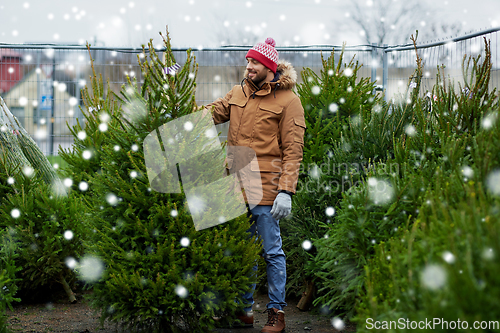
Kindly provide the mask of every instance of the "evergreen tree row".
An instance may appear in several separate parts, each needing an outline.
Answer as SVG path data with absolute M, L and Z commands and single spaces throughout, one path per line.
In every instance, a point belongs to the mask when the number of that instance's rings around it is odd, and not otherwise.
M 464 81 L 458 83 L 446 80 L 446 69 L 438 67 L 437 83 L 429 93 L 419 91 L 424 66 L 417 52 L 416 70 L 411 79 L 416 85 L 408 85 L 407 93 L 388 104 L 370 95 L 374 85 L 361 79 L 356 80 L 363 88 L 347 81 L 357 75 L 358 65 L 351 63 L 334 65 L 334 53 L 324 62 L 320 77 L 304 70 L 304 82 L 299 88 L 303 105 L 309 112 L 304 171 L 299 183 L 300 189 L 294 200 L 293 216 L 283 222 L 285 251 L 297 257 L 288 268 L 291 279 L 287 289 L 290 295 L 302 293 L 307 286 L 314 285 L 308 292 L 315 291 L 315 305 L 328 308 L 334 315 L 356 321 L 360 331 L 373 331 L 374 327 L 367 326 L 367 319 L 382 322 L 405 318 L 417 322 L 426 318 L 441 318 L 446 321 L 469 320 L 494 320 L 498 315 L 496 303 L 499 296 L 496 258 L 498 254 L 500 154 L 498 123 L 499 100 L 497 89 L 488 89 L 492 65 L 490 43 L 485 39 L 485 55 L 463 58 Z M 358 103 L 345 110 L 341 107 L 350 99 Z M 412 330 L 400 325 L 394 331 Z M 312 246 L 300 246 L 305 240 L 311 242 Z M 333 127 L 328 131 L 320 131 L 327 126 Z
M 488 89 L 492 67 L 489 41 L 485 41 L 485 56 L 463 58 L 464 82 L 456 83 L 446 80 L 446 70 L 440 67 L 436 85 L 428 92 L 420 92 L 423 64 L 417 52 L 416 69 L 405 95 L 388 103 L 374 93 L 374 83 L 357 75 L 362 65 L 333 54 L 322 60 L 323 67 L 319 73 L 304 69 L 298 90 L 305 112 L 307 126 L 302 169 L 291 216 L 281 222 L 284 247 L 288 257 L 288 295 L 294 297 L 306 291 L 315 295 L 314 304 L 335 316 L 358 322 L 358 330 L 365 331 L 368 318 L 381 322 L 407 318 L 413 322 L 438 317 L 444 320 L 490 321 L 498 317 L 498 281 L 500 168 L 499 93 Z M 145 81 L 129 80 L 116 95 L 94 73 L 90 85 L 82 91 L 85 121 L 70 128 L 75 139 L 73 147 L 59 152 L 68 166 L 59 172 L 60 182 L 29 140 L 3 131 L 0 161 L 0 312 L 21 299 L 41 297 L 42 289 L 62 287 L 73 303 L 78 280 L 93 290 L 91 300 L 104 319 L 132 329 L 160 332 L 205 331 L 215 327 L 214 316 L 232 316 L 242 305 L 238 298 L 256 279 L 252 270 L 261 245 L 247 236 L 248 218 L 243 216 L 211 228 L 196 231 L 185 193 L 159 193 L 150 184 L 143 142 L 153 135 L 163 144 L 158 129 L 172 121 L 191 114 L 198 109 L 194 98 L 197 64 L 190 50 L 184 65 L 175 75 L 165 74 L 164 68 L 176 64 L 166 33 L 164 56 L 156 54 L 151 42 L 138 59 Z M 15 165 L 4 142 L 21 142 L 17 154 L 24 157 L 22 165 Z M 178 143 L 196 151 L 200 142 L 192 139 Z M 5 317 L 0 318 L 0 332 L 5 329 Z

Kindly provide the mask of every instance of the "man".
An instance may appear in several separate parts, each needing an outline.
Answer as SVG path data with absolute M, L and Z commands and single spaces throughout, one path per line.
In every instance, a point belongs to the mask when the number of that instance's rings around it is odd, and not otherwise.
M 241 85 L 234 86 L 225 96 L 206 106 L 212 113 L 215 124 L 230 121 L 228 133 L 228 145 L 248 147 L 255 151 L 262 184 L 262 199 L 249 209 L 252 224 L 250 230 L 253 236 L 256 231 L 263 242 L 263 255 L 267 266 L 268 292 L 270 301 L 267 305 L 268 321 L 261 332 L 265 333 L 276 332 L 283 332 L 285 328 L 284 311 L 285 301 L 286 265 L 278 221 L 291 213 L 291 198 L 295 192 L 300 164 L 302 159 L 305 128 L 304 111 L 299 98 L 292 90 L 296 83 L 297 74 L 289 62 L 278 61 L 279 56 L 275 48 L 275 41 L 268 37 L 264 43 L 257 43 L 246 55 L 247 63 L 245 75 Z M 246 313 L 238 317 L 241 321 L 249 326 L 253 325 L 253 292 L 243 296 L 247 302 Z M 227 167 L 230 173 L 238 161 L 228 154 Z

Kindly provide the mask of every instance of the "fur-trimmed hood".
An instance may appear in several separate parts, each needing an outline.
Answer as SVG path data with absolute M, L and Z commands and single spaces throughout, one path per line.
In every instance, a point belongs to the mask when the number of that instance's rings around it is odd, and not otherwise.
M 275 90 L 275 84 L 277 90 L 281 89 L 286 90 L 292 90 L 297 82 L 297 73 L 296 71 L 290 62 L 281 59 L 278 63 L 276 72 L 279 76 L 278 80 L 270 83 L 271 87 Z M 248 70 L 245 70 L 244 77 L 248 79 Z

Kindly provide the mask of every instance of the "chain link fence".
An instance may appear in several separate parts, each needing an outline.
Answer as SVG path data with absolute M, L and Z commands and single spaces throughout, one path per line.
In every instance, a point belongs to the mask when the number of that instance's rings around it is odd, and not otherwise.
M 91 67 L 90 56 L 94 61 L 95 71 L 113 91 L 118 92 L 128 77 L 142 81 L 142 74 L 138 63 L 144 56 L 142 49 L 124 48 L 86 47 L 79 45 L 37 45 L 31 44 L 14 45 L 0 44 L 0 94 L 9 108 L 46 155 L 57 155 L 59 148 L 70 148 L 74 141 L 67 126 L 74 126 L 78 120 L 83 123 L 81 89 L 90 84 Z M 344 64 L 353 59 L 363 65 L 359 72 L 359 77 L 369 77 L 376 83 L 380 94 L 383 90 L 387 98 L 406 92 L 416 67 L 416 57 L 413 45 L 397 46 L 364 45 L 344 48 Z M 418 51 L 424 63 L 423 92 L 431 89 L 435 82 L 438 66 L 445 65 L 447 78 L 462 82 L 462 61 L 465 55 L 478 55 L 484 51 L 483 36 L 491 42 L 493 68 L 490 83 L 491 88 L 499 86 L 498 35 L 500 27 L 444 41 L 418 46 Z M 196 101 L 200 105 L 207 104 L 224 95 L 234 85 L 240 84 L 245 70 L 245 55 L 249 47 L 233 47 L 193 50 L 199 67 L 197 79 Z M 301 71 L 307 67 L 319 72 L 322 66 L 321 55 L 327 58 L 335 48 L 335 61 L 338 62 L 342 46 L 306 46 L 302 47 L 278 47 L 280 58 L 291 62 L 299 75 L 298 82 L 302 82 Z M 185 64 L 187 49 L 174 49 L 174 55 L 178 63 Z M 223 137 L 226 129 L 224 125 L 219 127 Z M 157 53 L 164 51 L 158 48 Z

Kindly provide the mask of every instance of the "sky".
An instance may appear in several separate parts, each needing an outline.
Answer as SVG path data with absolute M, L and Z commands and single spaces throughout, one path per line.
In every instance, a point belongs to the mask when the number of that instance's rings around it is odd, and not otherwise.
M 89 0 L 85 1 L 59 0 L 0 0 L 0 43 L 51 43 L 84 44 L 89 41 L 92 45 L 105 46 L 138 47 L 153 38 L 154 45 L 161 45 L 160 31 L 165 32 L 167 24 L 171 35 L 173 46 L 200 48 L 215 47 L 225 44 L 249 45 L 256 41 L 262 41 L 267 37 L 274 37 L 278 46 L 319 44 L 340 45 L 344 42 L 348 45 L 365 44 L 362 33 L 350 20 L 352 9 L 351 0 L 165 0 L 161 1 L 143 0 Z M 461 33 L 500 26 L 500 0 L 419 0 L 426 7 L 426 13 L 414 18 L 418 29 L 425 32 L 430 26 L 430 22 L 449 24 L 458 22 Z M 359 0 L 363 10 L 372 11 L 378 0 Z M 391 0 L 395 2 L 409 0 Z

